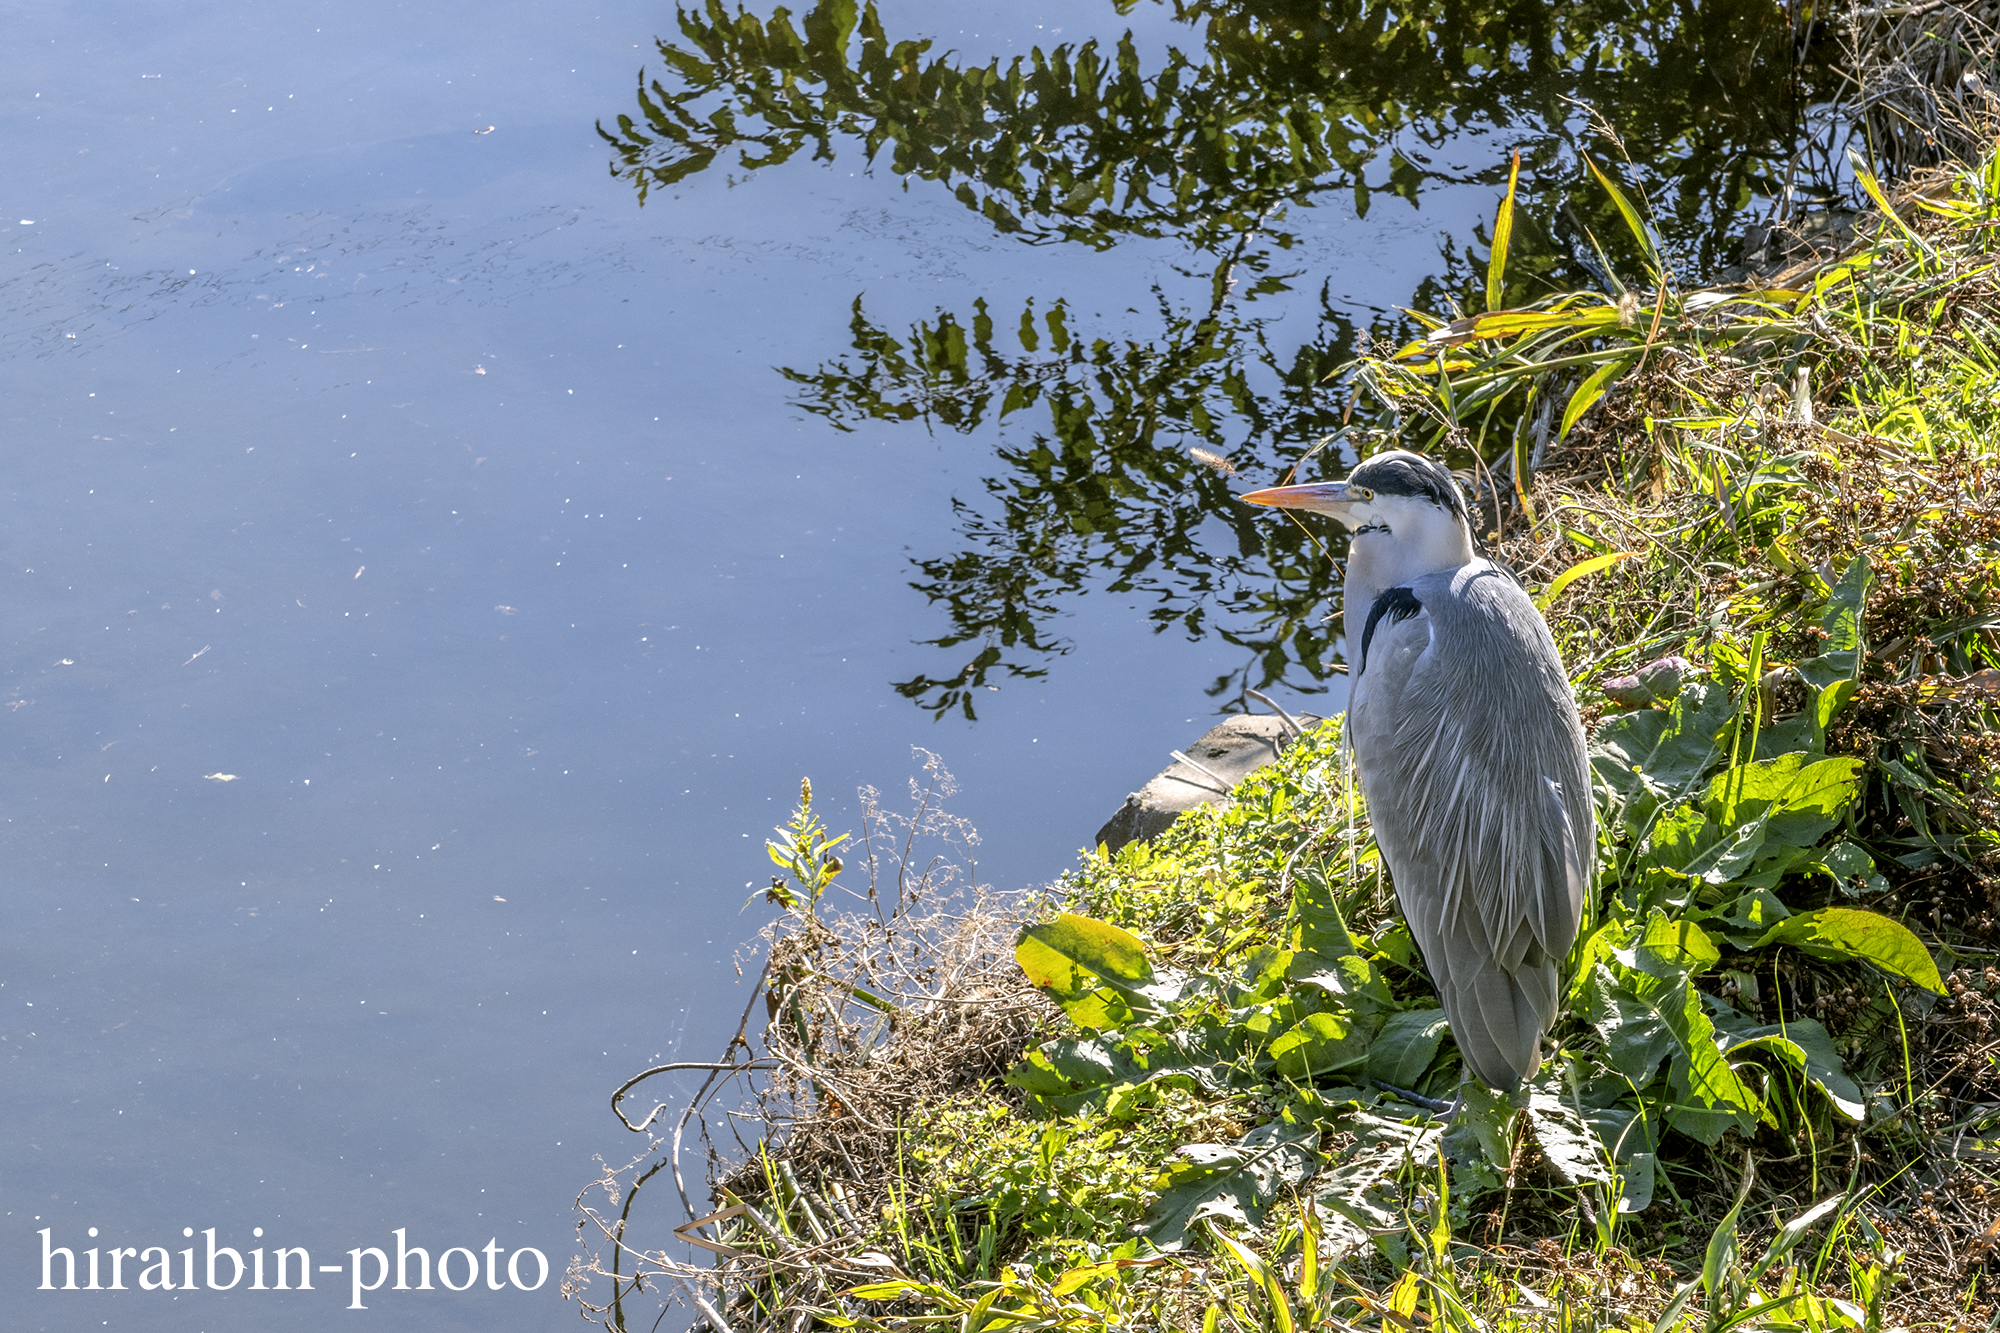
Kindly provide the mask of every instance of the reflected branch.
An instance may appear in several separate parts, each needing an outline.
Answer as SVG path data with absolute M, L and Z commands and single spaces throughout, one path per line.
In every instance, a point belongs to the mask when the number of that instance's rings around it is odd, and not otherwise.
M 920 38 L 891 38 L 873 5 L 834 0 L 763 17 L 713 1 L 677 10 L 678 38 L 657 43 L 663 71 L 639 81 L 637 110 L 599 128 L 640 199 L 714 169 L 746 172 L 857 153 L 868 167 L 941 188 L 1004 236 L 1109 250 L 1131 237 L 1167 239 L 1186 247 L 1185 284 L 1153 281 L 1145 329 L 1088 329 L 1061 295 L 997 313 L 984 298 L 892 332 L 854 298 L 847 350 L 810 370 L 784 369 L 800 407 L 841 430 L 894 421 L 980 439 L 993 461 L 974 493 L 953 497 L 954 550 L 916 557 L 913 586 L 945 614 L 946 629 L 924 641 L 960 665 L 894 685 L 933 714 L 975 717 L 978 692 L 1044 676 L 1072 646 L 1056 625 L 1087 594 L 1132 600 L 1154 627 L 1240 646 L 1247 662 L 1211 687 L 1223 699 L 1246 687 L 1321 690 L 1338 663 L 1325 611 L 1339 612 L 1337 569 L 1297 525 L 1258 522 L 1187 449 L 1226 454 L 1248 473 L 1276 474 L 1340 430 L 1399 431 L 1394 399 L 1357 416 L 1348 385 L 1329 381 L 1369 337 L 1406 337 L 1400 318 L 1356 314 L 1296 261 L 1306 225 L 1360 219 L 1383 192 L 1416 205 L 1440 186 L 1500 186 L 1511 147 L 1520 149 L 1521 172 L 1503 301 L 1517 307 L 1581 285 L 1623 293 L 1616 274 L 1644 271 L 1655 250 L 1674 281 L 1708 278 L 1731 258 L 1752 210 L 1791 207 L 1809 154 L 1807 109 L 1831 103 L 1834 82 L 1814 43 L 1811 14 L 1766 0 L 1587 0 L 1555 7 L 1540 0 L 1165 0 L 1187 40 L 1143 58 L 1132 33 L 978 61 Z M 1440 311 L 1485 309 L 1488 235 L 1450 235 L 1411 304 Z M 1585 148 L 1616 165 L 1656 232 L 1640 245 L 1581 163 Z M 1590 143 L 1594 123 L 1618 126 L 1617 145 Z

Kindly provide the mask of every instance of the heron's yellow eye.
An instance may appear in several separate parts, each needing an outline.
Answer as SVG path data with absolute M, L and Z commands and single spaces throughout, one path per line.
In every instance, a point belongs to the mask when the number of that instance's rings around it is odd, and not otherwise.
M 1371 489 L 1364 486 L 1349 486 L 1349 492 L 1350 498 L 1361 501 L 1370 501 L 1375 498 L 1374 493 Z

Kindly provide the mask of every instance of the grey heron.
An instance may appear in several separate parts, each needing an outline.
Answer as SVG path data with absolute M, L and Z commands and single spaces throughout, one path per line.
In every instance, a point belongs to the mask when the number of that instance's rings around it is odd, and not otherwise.
M 1375 838 L 1407 923 L 1434 980 L 1466 1067 L 1496 1089 L 1513 1090 L 1540 1067 L 1540 1042 L 1559 1009 L 1559 965 L 1576 937 L 1596 852 L 1594 812 L 1583 732 L 1569 683 L 1547 624 L 1511 573 L 1476 553 L 1464 498 L 1448 469 L 1428 458 L 1399 449 L 1367 457 L 1342 481 L 1283 486 L 1241 496 L 1250 503 L 1330 514 L 1352 531 L 1344 582 L 1344 625 L 1351 678 L 1345 727 Z

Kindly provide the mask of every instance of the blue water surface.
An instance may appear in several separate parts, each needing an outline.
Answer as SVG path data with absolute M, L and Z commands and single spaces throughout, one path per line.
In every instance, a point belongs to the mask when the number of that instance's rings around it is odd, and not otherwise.
M 986 693 L 978 721 L 930 719 L 889 682 L 953 666 L 908 562 L 950 546 L 953 497 L 973 497 L 993 432 L 965 439 L 910 426 L 842 433 L 791 405 L 775 366 L 815 364 L 843 348 L 855 296 L 888 321 L 1057 293 L 1114 327 L 1179 275 L 1171 246 L 1029 247 L 996 235 L 948 197 L 869 172 L 854 155 L 751 175 L 712 171 L 639 204 L 593 126 L 622 112 L 672 13 L 657 5 L 187 3 L 13 7 L 0 57 L 0 776 L 0 1302 L 8 1329 L 554 1329 L 578 1317 L 559 1292 L 579 1189 L 640 1147 L 608 1114 L 609 1091 L 655 1059 L 708 1058 L 732 1028 L 747 986 L 732 961 L 767 917 L 763 840 L 810 774 L 835 829 L 852 825 L 858 784 L 900 791 L 920 745 L 941 753 L 964 787 L 954 807 L 982 830 L 980 878 L 1021 889 L 1057 876 L 1129 791 L 1214 720 L 1205 686 L 1243 660 L 1229 643 L 1153 633 L 1138 602 L 1110 595 L 1079 601 L 1058 628 L 1074 646 L 1045 679 Z M 139 1291 L 128 1259 L 125 1291 L 41 1291 L 43 1227 L 62 1246 L 196 1248 L 309 1247 L 314 1291 Z M 1472 189 L 1370 216 L 1321 210 L 1304 261 L 1340 270 L 1346 298 L 1400 301 L 1436 257 L 1436 236 L 1491 211 L 1491 191 Z M 459 1246 L 540 1249 L 553 1270 L 538 1291 L 379 1291 L 350 1306 L 349 1249 L 395 1246 L 395 1229 L 433 1254 Z M 1080 22 L 1072 7 L 1024 3 L 885 9 L 898 27 L 1005 54 Z M 1083 21 L 1162 43 L 1166 18 L 1103 6 Z

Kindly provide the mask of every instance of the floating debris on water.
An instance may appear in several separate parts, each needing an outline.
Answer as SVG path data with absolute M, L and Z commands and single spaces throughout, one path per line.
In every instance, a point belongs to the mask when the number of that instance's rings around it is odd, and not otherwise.
M 1237 468 L 1227 456 L 1221 453 L 1200 447 L 1191 447 L 1189 451 L 1190 456 L 1197 461 L 1209 467 L 1221 475 L 1232 476 L 1236 474 Z

